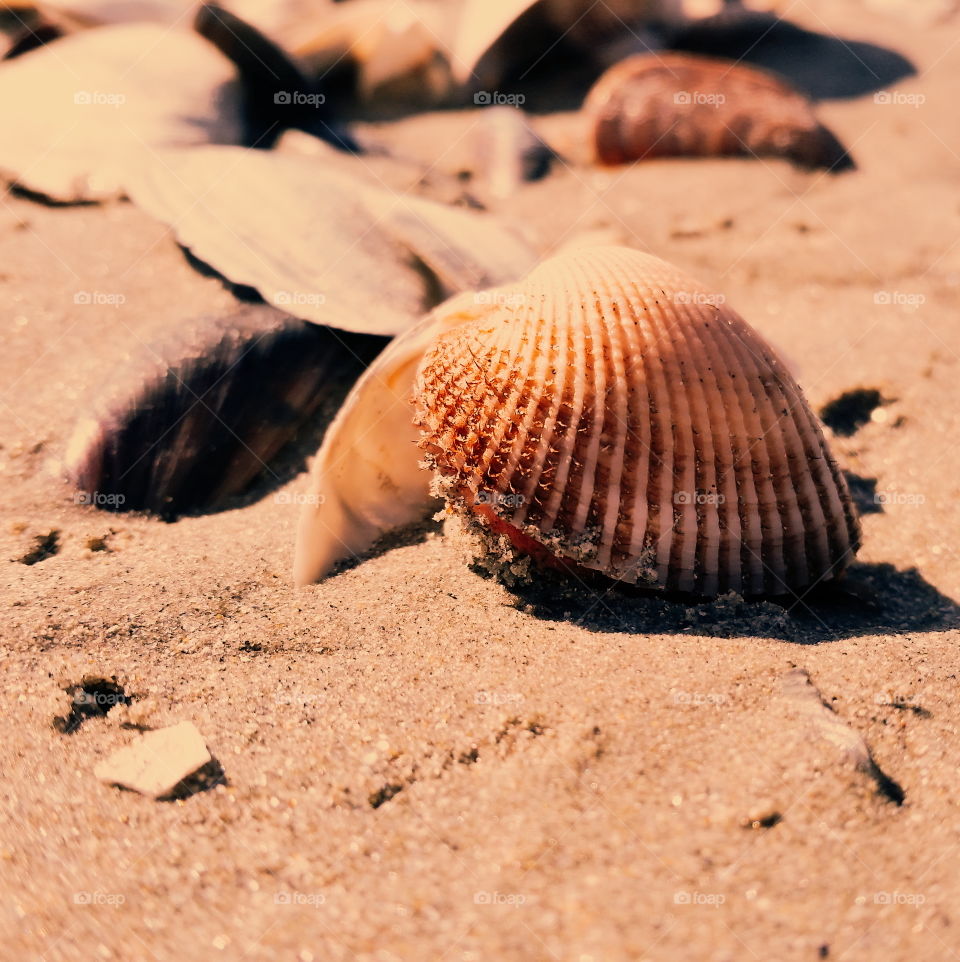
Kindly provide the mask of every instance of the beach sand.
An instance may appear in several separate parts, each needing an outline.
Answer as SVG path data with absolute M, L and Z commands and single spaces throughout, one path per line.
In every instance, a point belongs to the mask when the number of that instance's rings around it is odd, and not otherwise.
M 842 591 L 816 591 L 790 605 L 733 598 L 700 605 L 585 588 L 569 599 L 548 584 L 516 595 L 466 565 L 438 523 L 399 533 L 385 548 L 318 586 L 295 589 L 290 572 L 298 505 L 277 491 L 239 509 L 171 523 L 79 505 L 60 474 L 64 448 L 77 418 L 116 366 L 189 316 L 230 311 L 234 298 L 185 262 L 167 230 L 128 204 L 47 208 L 12 194 L 0 204 L 0 959 L 619 960 L 945 960 L 960 954 L 960 81 L 956 18 L 946 26 L 908 23 L 857 4 L 795 4 L 789 16 L 814 27 L 898 48 L 917 63 L 919 76 L 896 86 L 924 102 L 876 103 L 872 95 L 817 109 L 852 150 L 860 170 L 837 177 L 792 170 L 785 162 L 660 160 L 617 171 L 565 165 L 495 211 L 547 251 L 582 230 L 600 231 L 677 263 L 721 292 L 789 361 L 817 409 L 847 390 L 876 388 L 887 402 L 852 436 L 831 438 L 840 463 L 864 481 L 863 547 Z M 93 769 L 138 729 L 193 721 L 223 771 L 221 784 L 178 801 L 160 802 L 101 784 Z M 902 789 L 902 805 L 846 757 L 811 713 L 789 694 L 795 668 L 807 672 L 844 729 L 868 744 L 877 767 Z M 113 679 L 133 701 L 62 734 L 54 720 L 70 713 L 65 689 Z M 75 303 L 77 293 L 122 294 L 121 305 Z M 439 153 L 458 116 L 433 117 Z M 306 488 L 303 474 L 278 491 L 291 496 Z

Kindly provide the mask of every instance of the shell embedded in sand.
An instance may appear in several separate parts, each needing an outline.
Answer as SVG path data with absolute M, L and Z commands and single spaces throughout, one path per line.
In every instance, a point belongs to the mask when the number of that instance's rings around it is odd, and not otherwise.
M 449 500 L 467 515 L 477 514 L 520 544 L 531 539 L 554 555 L 619 580 L 708 595 L 729 590 L 776 595 L 837 576 L 858 548 L 858 523 L 844 481 L 800 388 L 764 341 L 717 295 L 661 260 L 626 248 L 587 248 L 543 263 L 521 283 L 491 293 L 485 313 L 438 336 L 421 365 L 415 394 L 423 447 Z
M 80 493 L 80 502 L 115 511 L 147 511 L 170 520 L 188 512 L 221 510 L 265 478 L 275 484 L 285 469 L 275 460 L 282 451 L 293 454 L 298 437 L 326 413 L 335 411 L 362 370 L 385 347 L 386 339 L 336 330 L 296 320 L 262 304 L 244 304 L 226 316 L 185 318 L 173 312 L 167 338 L 126 354 L 124 364 L 97 387 L 93 401 L 83 412 L 67 447 L 63 468 Z
M 772 74 L 734 62 L 679 54 L 629 56 L 606 72 L 594 86 L 583 103 L 597 157 L 603 164 L 618 164 L 664 156 L 779 156 L 805 168 L 825 168 L 837 171 L 853 167 L 853 162 L 834 134 L 818 122 L 809 99 Z

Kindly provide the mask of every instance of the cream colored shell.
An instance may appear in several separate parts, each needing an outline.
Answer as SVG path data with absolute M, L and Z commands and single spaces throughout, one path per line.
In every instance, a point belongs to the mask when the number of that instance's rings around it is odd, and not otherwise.
M 718 295 L 657 258 L 624 248 L 587 248 L 544 262 L 519 284 L 491 292 L 487 313 L 440 335 L 424 358 L 415 392 L 422 447 L 455 503 L 467 512 L 476 502 L 485 503 L 503 520 L 562 556 L 616 579 L 710 596 L 730 589 L 750 594 L 781 594 L 838 576 L 858 548 L 859 526 L 846 486 L 802 391 L 770 348 Z

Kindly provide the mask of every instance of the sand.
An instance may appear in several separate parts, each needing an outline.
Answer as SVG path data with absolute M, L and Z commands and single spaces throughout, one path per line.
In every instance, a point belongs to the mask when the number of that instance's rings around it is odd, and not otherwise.
M 0 959 L 557 960 L 572 962 L 635 960 L 944 960 L 960 954 L 958 629 L 960 498 L 960 384 L 957 349 L 960 236 L 957 24 L 919 25 L 851 3 L 793 5 L 799 23 L 893 46 L 916 61 L 921 75 L 895 88 L 924 102 L 877 104 L 872 96 L 821 105 L 819 115 L 852 147 L 860 171 L 839 177 L 800 173 L 777 161 L 660 161 L 616 172 L 569 166 L 497 208 L 547 250 L 579 230 L 600 230 L 680 264 L 715 287 L 788 357 L 816 408 L 857 387 L 877 388 L 887 401 L 855 435 L 831 440 L 842 466 L 865 480 L 864 545 L 844 592 L 815 592 L 790 606 L 730 598 L 700 605 L 582 587 L 570 598 L 548 583 L 518 595 L 472 571 L 438 524 L 424 524 L 317 587 L 294 590 L 290 575 L 297 506 L 273 492 L 240 509 L 168 523 L 77 505 L 59 466 L 74 421 L 117 363 L 188 316 L 230 310 L 232 295 L 188 266 L 167 231 L 128 204 L 54 209 L 8 194 L 0 205 L 0 504 L 2 717 L 0 721 Z M 166 803 L 101 784 L 93 769 L 143 727 L 195 723 L 219 765 L 203 791 Z M 799 668 L 904 797 L 897 805 L 788 694 Z M 132 701 L 63 734 L 72 687 L 112 679 Z M 123 296 L 118 303 L 76 303 L 81 292 Z M 304 490 L 303 474 L 278 493 Z

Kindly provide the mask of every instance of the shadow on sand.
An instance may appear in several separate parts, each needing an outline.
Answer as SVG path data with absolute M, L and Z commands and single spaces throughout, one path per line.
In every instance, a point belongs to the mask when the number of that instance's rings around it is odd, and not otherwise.
M 551 38 L 551 24 L 537 21 L 538 8 L 531 9 L 500 40 L 506 51 L 502 60 L 511 67 L 502 80 L 505 89 L 523 90 L 526 110 L 536 113 L 579 108 L 589 87 L 611 62 L 631 54 L 668 50 L 739 61 L 778 73 L 814 100 L 858 97 L 881 90 L 917 73 L 913 64 L 900 53 L 880 45 L 806 29 L 773 14 L 751 11 L 734 4 L 715 16 L 692 21 L 676 29 L 624 30 L 625 37 L 611 40 L 608 50 L 601 43 L 591 58 L 560 33 Z M 530 35 L 544 38 L 531 48 Z
M 960 627 L 960 607 L 924 579 L 915 569 L 899 570 L 889 564 L 855 563 L 838 583 L 822 585 L 798 596 L 748 600 L 732 594 L 709 601 L 663 594 L 614 583 L 599 577 L 577 583 L 552 572 L 538 578 L 535 584 L 511 588 L 519 606 L 532 615 L 546 621 L 568 621 L 597 632 L 640 634 L 683 633 L 719 637 L 752 636 L 778 639 L 799 644 L 813 644 L 878 633 L 893 634 L 920 631 L 940 631 Z
M 743 61 L 779 73 L 814 99 L 853 98 L 880 90 L 916 73 L 914 65 L 901 54 L 876 44 L 839 37 L 805 29 L 771 14 L 732 8 L 715 16 L 694 22 L 675 33 L 670 43 L 673 49 Z

